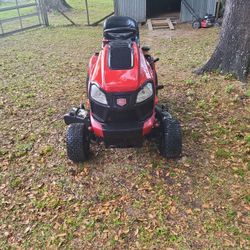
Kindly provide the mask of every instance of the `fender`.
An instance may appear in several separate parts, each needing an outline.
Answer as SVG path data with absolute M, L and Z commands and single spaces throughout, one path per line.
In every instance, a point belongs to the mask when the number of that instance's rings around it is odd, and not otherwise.
M 91 56 L 89 63 L 88 70 L 88 76 L 91 76 L 93 72 L 94 68 L 95 70 L 96 63 L 98 59 L 99 55 L 99 53 L 95 53 L 95 54 Z

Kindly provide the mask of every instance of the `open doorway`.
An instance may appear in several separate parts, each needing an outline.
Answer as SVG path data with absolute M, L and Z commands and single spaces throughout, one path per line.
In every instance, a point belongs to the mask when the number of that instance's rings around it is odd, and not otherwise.
M 146 0 L 146 14 L 147 18 L 156 18 L 167 17 L 172 16 L 177 18 L 178 20 L 180 16 L 181 4 L 181 0 Z

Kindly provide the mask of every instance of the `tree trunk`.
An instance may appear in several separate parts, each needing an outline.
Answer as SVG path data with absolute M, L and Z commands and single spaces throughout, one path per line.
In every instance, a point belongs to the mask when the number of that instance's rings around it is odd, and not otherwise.
M 249 73 L 250 67 L 250 0 L 227 0 L 226 5 L 224 17 L 219 42 L 214 52 L 208 62 L 202 67 L 195 72 L 201 74 L 205 72 L 210 72 L 218 69 L 223 73 L 230 73 L 234 75 L 241 81 L 246 81 Z
M 59 10 L 64 12 L 70 10 L 72 7 L 65 1 L 67 0 L 44 0 L 44 3 L 47 8 L 48 11 L 54 10 L 58 10 L 59 8 Z

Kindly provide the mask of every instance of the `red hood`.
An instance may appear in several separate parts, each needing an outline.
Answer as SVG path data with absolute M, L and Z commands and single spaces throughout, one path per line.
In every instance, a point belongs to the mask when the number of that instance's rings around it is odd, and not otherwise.
M 138 47 L 136 43 L 133 43 L 134 62 L 134 66 L 132 69 L 120 70 L 114 70 L 110 69 L 108 65 L 108 61 L 109 45 L 105 45 L 98 58 L 92 72 L 93 72 L 90 77 L 91 82 L 95 82 L 99 84 L 102 89 L 107 92 L 131 92 L 137 90 L 145 81 L 149 79 L 153 79 L 153 76 L 151 72 L 150 67 L 144 56 L 142 52 Z

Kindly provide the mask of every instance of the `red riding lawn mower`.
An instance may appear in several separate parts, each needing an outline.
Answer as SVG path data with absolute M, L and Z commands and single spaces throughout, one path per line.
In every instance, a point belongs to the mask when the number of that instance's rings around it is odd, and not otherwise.
M 182 136 L 179 122 L 170 115 L 165 106 L 158 104 L 158 90 L 164 87 L 158 85 L 155 63 L 159 59 L 154 59 L 150 56 L 148 47 L 140 47 L 139 38 L 139 30 L 136 21 L 127 17 L 115 17 L 108 18 L 104 24 L 104 36 L 102 49 L 100 53 L 96 53 L 91 57 L 88 70 L 87 87 L 87 91 L 90 107 L 89 111 L 85 109 L 82 103 L 79 108 L 73 108 L 69 113 L 64 116 L 64 121 L 69 126 L 67 132 L 67 153 L 70 160 L 77 163 L 86 161 L 89 157 L 90 153 L 90 143 L 95 141 L 104 143 L 106 147 L 125 148 L 142 146 L 144 139 L 150 139 L 157 143 L 161 156 L 168 158 L 175 158 L 180 157 L 182 149 Z

